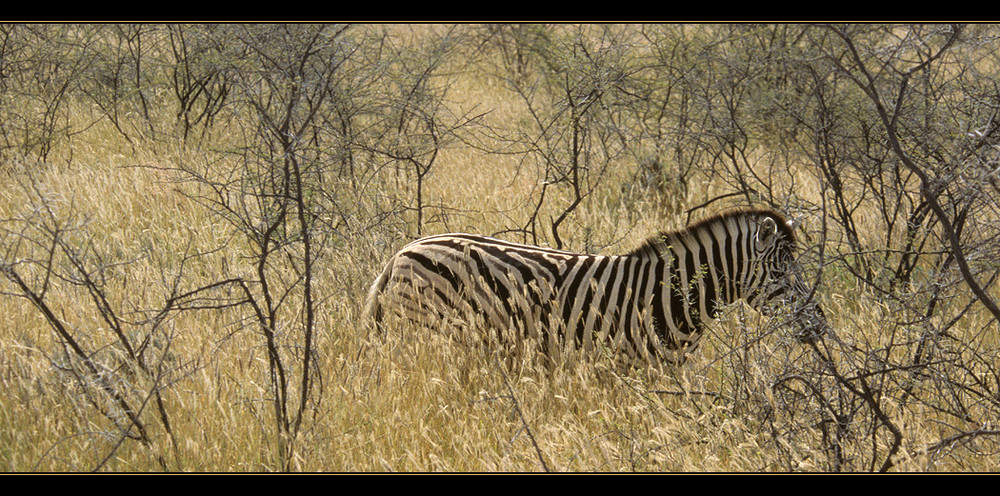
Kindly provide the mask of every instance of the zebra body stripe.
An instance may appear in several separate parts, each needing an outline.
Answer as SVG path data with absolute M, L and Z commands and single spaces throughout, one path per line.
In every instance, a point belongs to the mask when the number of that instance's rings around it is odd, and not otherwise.
M 763 311 L 764 304 L 808 293 L 800 283 L 787 281 L 795 241 L 790 225 L 778 214 L 768 210 L 737 210 L 702 221 L 680 231 L 661 233 L 630 253 L 619 255 L 591 255 L 521 244 L 473 234 L 443 234 L 419 239 L 405 246 L 390 260 L 370 290 L 365 313 L 380 325 L 385 308 L 414 321 L 455 318 L 468 322 L 470 317 L 481 318 L 488 327 L 500 330 L 515 329 L 540 340 L 545 348 L 580 346 L 590 348 L 598 341 L 631 355 L 651 360 L 680 362 L 696 345 L 704 322 L 715 317 L 719 307 L 742 298 Z

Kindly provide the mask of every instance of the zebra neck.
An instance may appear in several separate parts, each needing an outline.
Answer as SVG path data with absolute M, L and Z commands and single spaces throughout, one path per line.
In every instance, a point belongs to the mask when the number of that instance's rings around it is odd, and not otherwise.
M 716 317 L 719 308 L 743 298 L 742 284 L 743 276 L 741 250 L 737 249 L 737 242 L 729 237 L 714 233 L 707 229 L 701 229 L 682 236 L 670 235 L 662 237 L 662 244 L 654 255 L 661 259 L 667 268 L 664 285 L 670 288 L 671 307 L 675 316 L 683 315 L 690 325 L 698 327 L 702 322 Z

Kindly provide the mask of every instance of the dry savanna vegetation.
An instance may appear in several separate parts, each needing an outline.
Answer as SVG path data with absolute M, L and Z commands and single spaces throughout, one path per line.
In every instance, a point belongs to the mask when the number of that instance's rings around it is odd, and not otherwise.
M 608 471 L 990 471 L 1000 464 L 1000 289 L 1000 64 L 1000 27 L 992 25 L 615 25 L 6 24 L 0 28 L 0 469 L 7 471 Z M 771 207 L 799 221 L 800 259 L 833 331 L 811 346 L 792 340 L 788 316 L 765 317 L 740 303 L 709 326 L 698 353 L 682 367 L 619 363 L 608 349 L 547 365 L 529 349 L 517 354 L 458 344 L 450 334 L 399 324 L 383 339 L 370 339 L 360 315 L 367 288 L 393 252 L 420 235 L 464 231 L 589 253 L 623 253 L 655 234 L 733 207 Z

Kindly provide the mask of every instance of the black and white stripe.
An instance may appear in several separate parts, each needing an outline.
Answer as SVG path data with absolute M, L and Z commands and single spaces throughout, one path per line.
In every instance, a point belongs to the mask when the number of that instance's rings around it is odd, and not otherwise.
M 743 299 L 768 315 L 776 303 L 808 299 L 810 293 L 797 276 L 793 255 L 795 240 L 791 224 L 773 210 L 734 210 L 691 225 L 684 230 L 658 234 L 629 254 L 615 256 L 589 255 L 520 244 L 472 234 L 444 234 L 419 239 L 406 246 L 390 260 L 369 291 L 366 315 L 380 325 L 386 308 L 421 323 L 452 319 L 464 322 L 480 318 L 491 329 L 537 337 L 546 351 L 565 346 L 591 347 L 600 341 L 617 350 L 654 361 L 680 362 L 696 346 L 704 321 L 715 317 L 720 306 Z M 819 307 L 808 301 L 809 313 L 800 320 L 801 336 L 812 336 L 826 326 Z

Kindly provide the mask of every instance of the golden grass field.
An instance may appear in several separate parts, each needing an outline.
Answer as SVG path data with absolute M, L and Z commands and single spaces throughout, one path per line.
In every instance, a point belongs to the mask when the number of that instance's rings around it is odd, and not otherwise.
M 318 311 L 314 344 L 321 380 L 288 460 L 282 460 L 273 420 L 266 351 L 257 328 L 240 323 L 249 317 L 244 307 L 177 313 L 164 326 L 169 345 L 162 355 L 175 372 L 161 390 L 172 433 L 166 433 L 151 400 L 140 404 L 152 445 L 121 438 L 116 428 L 57 366 L 62 355 L 58 337 L 29 300 L 11 295 L 13 287 L 0 283 L 0 470 L 11 472 L 113 471 L 267 472 L 287 469 L 306 472 L 531 472 L 535 471 L 774 472 L 823 470 L 826 455 L 806 441 L 822 437 L 818 431 L 801 435 L 799 444 L 778 444 L 756 417 L 701 392 L 727 390 L 736 380 L 722 355 L 741 339 L 740 328 L 766 325 L 767 319 L 749 309 L 737 308 L 712 325 L 697 356 L 681 368 L 622 371 L 601 355 L 576 359 L 551 372 L 530 365 L 503 367 L 492 357 L 456 345 L 428 330 L 398 327 L 382 342 L 370 342 L 358 319 L 367 289 L 385 261 L 416 232 L 409 217 L 410 226 L 396 237 L 381 232 L 335 248 L 317 268 Z M 0 220 L 29 217 L 42 196 L 54 209 L 51 217 L 80 224 L 80 245 L 90 242 L 110 262 L 130 262 L 109 269 L 105 285 L 112 304 L 123 311 L 159 307 L 183 256 L 195 254 L 183 268 L 190 286 L 251 272 L 244 247 L 229 225 L 189 197 L 195 184 L 178 182 L 168 169 L 203 159 L 199 149 L 140 138 L 130 147 L 105 120 L 73 137 L 71 147 L 56 148 L 45 165 L 10 160 L 0 178 Z M 424 234 L 457 231 L 491 234 L 523 225 L 540 194 L 537 172 L 510 159 L 455 145 L 442 151 L 427 182 Z M 652 197 L 625 199 L 621 186 L 632 171 L 623 165 L 569 218 L 561 233 L 571 249 L 614 253 L 627 251 L 658 231 L 682 227 L 684 220 Z M 1000 461 L 997 452 L 957 449 L 954 455 L 932 457 L 922 449 L 950 432 L 925 413 L 901 407 L 891 412 L 907 434 L 892 469 L 896 471 L 992 471 Z M 875 341 L 884 315 L 876 300 L 860 297 L 856 287 L 839 287 L 831 281 L 820 296 L 837 333 Z M 54 282 L 48 300 L 81 340 L 102 353 L 113 353 L 110 336 L 87 291 Z M 497 124 L 518 119 L 523 110 L 487 78 L 456 73 L 448 99 L 455 108 L 486 107 Z M 805 355 L 806 349 L 775 333 L 759 343 L 761 350 Z M 692 184 L 685 197 L 671 199 L 687 209 L 714 194 L 713 184 Z M 237 139 L 220 127 L 202 146 Z M 81 104 L 73 113 L 83 123 L 95 120 L 94 111 Z M 140 399 L 149 380 L 129 375 Z M 554 211 L 561 205 L 555 196 L 546 206 Z M 800 196 L 820 195 L 803 188 Z

